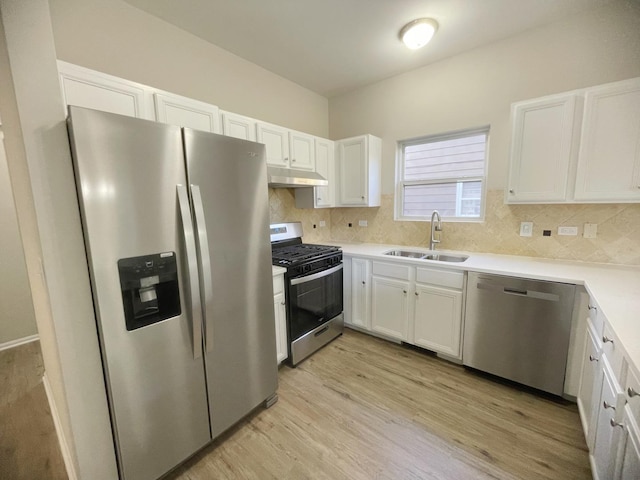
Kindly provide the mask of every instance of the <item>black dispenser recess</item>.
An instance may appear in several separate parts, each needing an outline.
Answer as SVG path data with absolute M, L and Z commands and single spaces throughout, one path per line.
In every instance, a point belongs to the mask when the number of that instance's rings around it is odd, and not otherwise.
M 176 257 L 175 252 L 160 253 L 117 260 L 125 315 L 126 329 L 131 331 L 181 314 Z

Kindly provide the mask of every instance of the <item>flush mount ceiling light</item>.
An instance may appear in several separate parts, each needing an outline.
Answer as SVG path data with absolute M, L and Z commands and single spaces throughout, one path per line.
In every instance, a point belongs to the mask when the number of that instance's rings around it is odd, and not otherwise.
M 429 42 L 435 33 L 438 27 L 438 25 L 436 21 L 430 18 L 423 18 L 412 21 L 403 27 L 400 32 L 400 37 L 403 42 L 408 48 L 413 50 L 421 48 Z

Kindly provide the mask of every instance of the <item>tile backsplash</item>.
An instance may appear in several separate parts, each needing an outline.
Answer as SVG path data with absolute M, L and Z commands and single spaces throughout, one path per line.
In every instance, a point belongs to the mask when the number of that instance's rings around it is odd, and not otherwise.
M 531 205 L 505 205 L 503 190 L 490 190 L 487 196 L 485 221 L 481 223 L 455 222 L 444 222 L 439 249 L 507 254 L 602 263 L 640 265 L 640 204 Z M 419 221 L 413 222 L 393 220 L 393 195 L 383 195 L 380 208 L 296 209 L 293 189 L 269 189 L 271 221 L 302 221 L 306 242 L 339 241 L 378 243 L 427 247 L 429 242 L 430 222 Z M 587 239 L 582 237 L 584 223 L 597 223 L 597 238 Z M 532 237 L 519 237 L 519 230 L 521 221 L 530 221 L 534 224 Z M 578 236 L 558 236 L 558 226 L 578 227 Z M 368 227 L 358 226 L 360 220 L 367 220 Z M 542 236 L 542 230 L 551 230 L 551 236 Z M 327 227 L 319 228 L 319 220 L 325 220 Z

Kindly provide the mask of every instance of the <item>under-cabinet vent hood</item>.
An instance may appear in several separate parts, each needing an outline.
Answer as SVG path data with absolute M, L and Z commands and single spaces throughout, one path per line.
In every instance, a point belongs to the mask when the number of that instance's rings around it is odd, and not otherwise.
M 320 175 L 314 172 L 310 172 L 285 168 L 272 167 L 268 166 L 267 168 L 269 188 L 288 188 L 305 187 L 326 186 L 328 185 L 328 181 Z

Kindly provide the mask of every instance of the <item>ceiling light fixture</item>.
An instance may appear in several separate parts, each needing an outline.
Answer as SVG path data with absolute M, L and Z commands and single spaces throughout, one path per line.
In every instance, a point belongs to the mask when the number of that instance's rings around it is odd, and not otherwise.
M 428 18 L 423 18 L 412 21 L 403 27 L 400 32 L 400 37 L 403 42 L 408 48 L 413 50 L 421 48 L 429 42 L 434 35 L 438 27 L 438 23 L 434 19 Z

